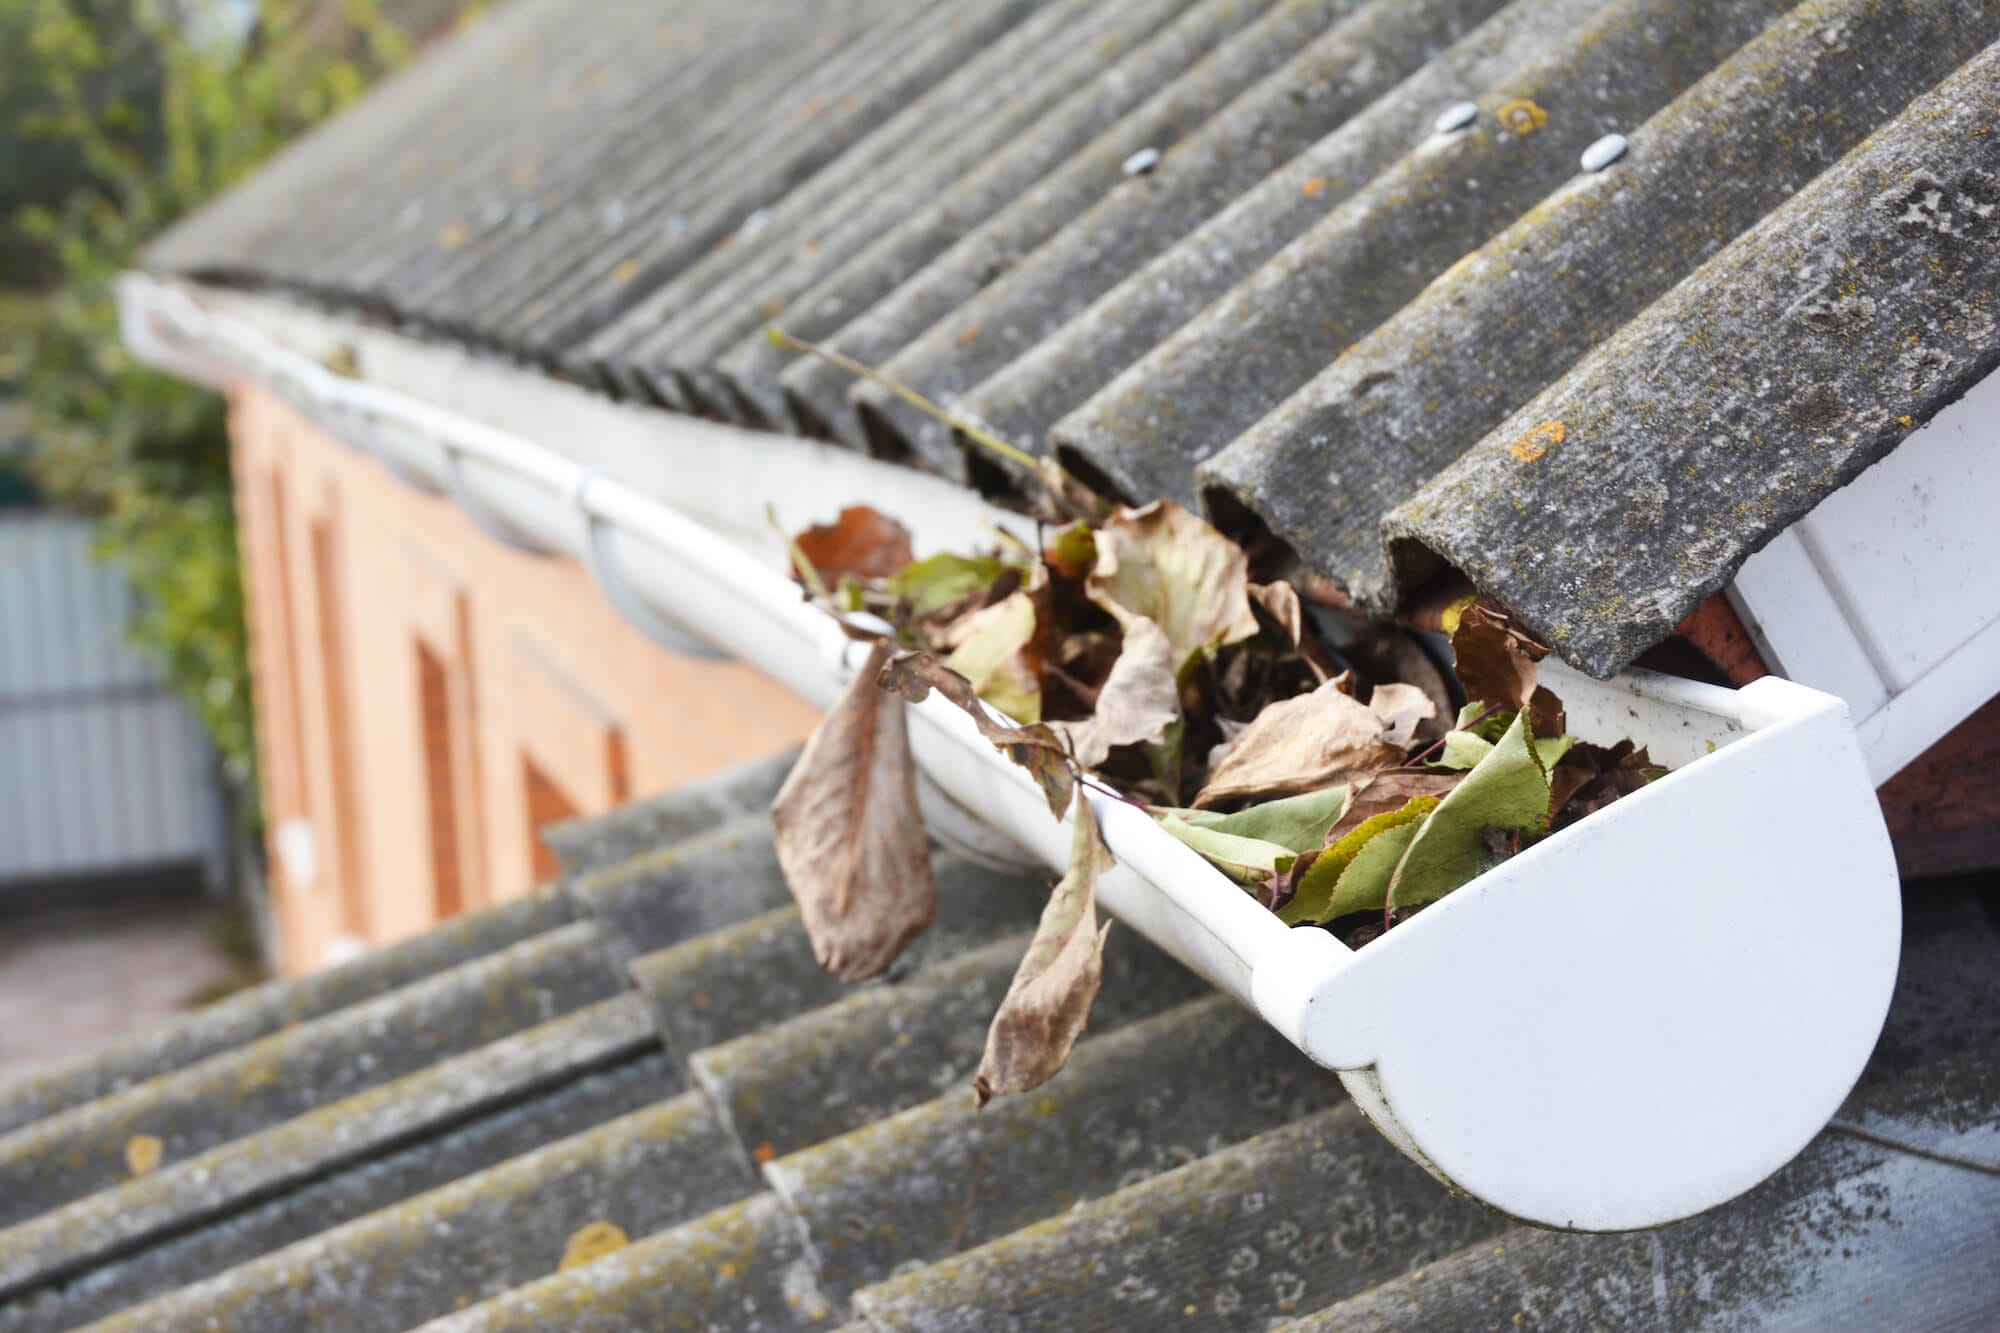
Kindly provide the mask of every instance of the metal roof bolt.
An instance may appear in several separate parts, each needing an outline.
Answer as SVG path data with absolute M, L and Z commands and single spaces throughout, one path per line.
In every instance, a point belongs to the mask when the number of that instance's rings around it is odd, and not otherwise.
M 1158 165 L 1162 158 L 1162 152 L 1156 147 L 1148 146 L 1135 152 L 1125 159 L 1122 165 L 1122 172 L 1128 176 L 1139 176 L 1149 173 Z
M 1624 156 L 1629 146 L 1627 137 L 1613 132 L 1600 138 L 1585 148 L 1580 160 L 1583 171 L 1595 172 L 1603 170 Z
M 1434 125 L 1435 132 L 1442 134 L 1451 133 L 1469 126 L 1478 116 L 1478 108 L 1476 103 L 1468 100 L 1455 103 L 1444 110 L 1437 118 Z

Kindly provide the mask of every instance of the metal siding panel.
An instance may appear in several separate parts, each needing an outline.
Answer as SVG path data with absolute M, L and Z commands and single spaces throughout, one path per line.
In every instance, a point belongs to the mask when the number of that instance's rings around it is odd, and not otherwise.
M 94 560 L 92 525 L 63 515 L 29 514 L 0 518 L 0 701 L 0 881 L 61 876 L 220 856 L 224 835 L 211 748 L 191 709 L 168 691 L 157 667 L 127 639 L 137 596 L 120 572 Z

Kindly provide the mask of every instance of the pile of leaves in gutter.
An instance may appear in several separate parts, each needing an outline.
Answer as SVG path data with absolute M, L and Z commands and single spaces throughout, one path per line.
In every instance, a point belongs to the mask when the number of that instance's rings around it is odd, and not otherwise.
M 861 505 L 791 538 L 792 570 L 808 596 L 871 648 L 867 660 L 816 729 L 773 805 L 778 857 L 822 967 L 846 981 L 879 976 L 936 917 L 938 899 L 902 706 L 937 693 L 970 716 L 985 739 L 1035 780 L 1057 821 L 1075 809 L 1071 857 L 992 1024 L 974 1087 L 977 1102 L 1038 1087 L 1059 1071 L 1084 1028 L 1101 982 L 1104 939 L 1095 911 L 1095 885 L 1114 861 L 1081 786 L 1140 809 L 1291 926 L 1327 928 L 1357 948 L 1536 841 L 1635 791 L 1664 772 L 1628 740 L 1606 748 L 1568 736 L 1562 702 L 1536 678 L 1547 649 L 1501 609 L 1470 596 L 1446 611 L 1455 682 L 1400 628 L 1349 620 L 1336 647 L 1295 585 L 1196 515 L 1167 500 L 1136 509 L 1106 502 L 1049 460 L 1030 456 L 859 363 L 773 329 L 772 340 L 878 382 L 1034 480 L 1035 548 L 1001 531 L 993 551 L 915 558 L 909 532 L 891 517 Z
M 984 737 L 1036 780 L 1055 818 L 1076 809 L 1073 856 L 996 1017 L 974 1086 L 979 1100 L 1036 1087 L 1059 1070 L 1084 1026 L 1099 985 L 1104 931 L 1097 923 L 1093 890 L 1111 859 L 1080 785 L 1138 806 L 1290 925 L 1325 926 L 1358 947 L 1538 839 L 1637 789 L 1662 771 L 1628 741 L 1606 749 L 1567 736 L 1561 702 L 1535 679 L 1545 649 L 1495 606 L 1468 598 L 1445 617 L 1464 705 L 1455 708 L 1443 674 L 1405 637 L 1394 652 L 1364 638 L 1336 654 L 1289 581 L 1255 582 L 1246 551 L 1171 501 L 1134 509 L 1085 503 L 1088 512 L 1044 529 L 1039 551 L 1007 540 L 987 554 L 913 557 L 908 532 L 881 512 L 857 506 L 793 539 L 794 571 L 809 596 L 873 646 L 865 665 L 816 731 L 774 805 L 779 856 L 823 967 L 848 980 L 879 975 L 936 916 L 937 896 L 900 701 L 939 693 L 974 719 Z M 1349 654 L 1417 678 L 1371 680 Z

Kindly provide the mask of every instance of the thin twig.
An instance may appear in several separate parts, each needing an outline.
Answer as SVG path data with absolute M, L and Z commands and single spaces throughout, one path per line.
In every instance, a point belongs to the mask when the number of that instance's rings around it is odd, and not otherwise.
M 1405 762 L 1410 766 L 1422 763 L 1443 748 L 1450 732 L 1446 736 L 1439 739 L 1416 756 Z M 1452 731 L 1468 730 L 1500 710 L 1497 705 L 1489 705 L 1486 709 L 1462 726 L 1451 728 Z
M 969 419 L 957 415 L 907 386 L 844 354 L 798 337 L 771 325 L 767 330 L 767 340 L 785 350 L 814 355 L 843 370 L 880 386 L 920 411 L 947 426 L 1001 458 L 1032 474 L 1037 472 L 1039 464 L 1036 458 Z
M 1096 779 L 1085 774 L 1079 768 L 1075 775 L 1080 784 L 1148 814 L 1152 814 L 1152 808 L 1140 801 L 1124 794 Z

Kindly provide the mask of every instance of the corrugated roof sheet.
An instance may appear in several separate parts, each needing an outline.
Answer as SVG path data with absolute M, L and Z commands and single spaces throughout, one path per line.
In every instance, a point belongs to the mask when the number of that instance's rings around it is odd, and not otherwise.
M 1207 1330 L 1529 1327 L 1965 1328 L 2000 1320 L 2000 1086 L 2000 904 L 1947 888 L 1910 896 L 1902 978 L 1883 1043 L 1841 1118 L 1797 1163 L 1740 1201 L 1679 1226 L 1625 1238 L 1527 1232 L 1448 1193 L 1368 1126 L 1331 1077 L 1129 931 L 1113 929 L 1099 1010 L 1066 1071 L 1039 1091 L 974 1112 L 969 1087 L 988 1019 L 1036 919 L 1042 887 L 939 853 L 942 920 L 888 979 L 848 988 L 820 973 L 774 868 L 766 808 L 789 756 L 552 835 L 570 871 L 563 883 L 322 976 L 247 993 L 88 1062 L 0 1092 L 5 1225 L 0 1227 L 0 1331 L 26 1333 L 80 1327 L 133 1333 L 442 1330 L 1199 1328 Z
M 825 436 L 1000 489 L 1012 480 L 891 395 L 767 345 L 766 323 L 825 342 L 1140 501 L 1162 495 L 1202 504 L 1225 526 L 1272 533 L 1366 608 L 1392 609 L 1446 562 L 1515 610 L 1580 667 L 1608 674 L 1666 635 L 1752 552 L 2000 363 L 1992 300 L 2000 290 L 2000 7 L 1987 0 L 1364 0 L 856 1 L 801 7 L 748 0 L 646 0 L 585 13 L 580 0 L 515 0 L 165 238 L 148 262 L 215 281 L 267 284 L 677 409 Z M 1584 151 L 1614 133 L 1625 150 L 1587 168 Z

